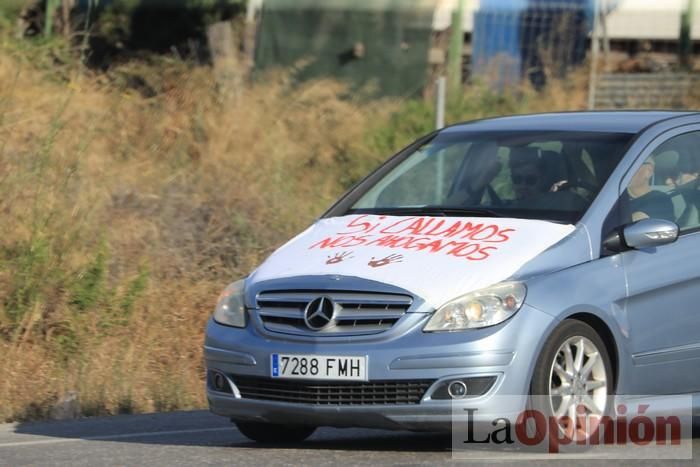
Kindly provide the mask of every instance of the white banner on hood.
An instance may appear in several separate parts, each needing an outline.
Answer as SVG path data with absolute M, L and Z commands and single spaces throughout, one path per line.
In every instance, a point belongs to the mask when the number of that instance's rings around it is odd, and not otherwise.
M 510 277 L 527 262 L 572 232 L 575 226 L 535 220 L 490 218 L 462 218 L 452 217 L 351 215 L 320 220 L 272 254 L 249 278 L 253 282 L 303 275 L 335 275 L 359 277 L 398 286 L 422 298 L 435 307 L 466 293 L 500 282 Z

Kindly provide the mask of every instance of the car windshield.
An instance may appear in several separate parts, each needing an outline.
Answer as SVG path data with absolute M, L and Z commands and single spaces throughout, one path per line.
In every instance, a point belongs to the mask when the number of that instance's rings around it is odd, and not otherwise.
M 350 195 L 342 210 L 345 214 L 360 213 L 395 215 L 484 216 L 527 218 L 569 223 L 576 223 L 588 208 L 619 161 L 632 134 L 589 132 L 468 132 L 452 130 L 440 133 L 416 149 L 391 161 L 360 185 Z

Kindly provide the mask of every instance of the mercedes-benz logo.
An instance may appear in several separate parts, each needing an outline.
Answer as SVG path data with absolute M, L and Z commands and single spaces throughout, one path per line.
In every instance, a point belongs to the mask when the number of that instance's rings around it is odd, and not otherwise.
M 336 304 L 329 298 L 324 296 L 315 299 L 308 303 L 304 312 L 304 320 L 308 328 L 315 331 L 320 330 L 330 324 L 333 320 L 336 309 Z

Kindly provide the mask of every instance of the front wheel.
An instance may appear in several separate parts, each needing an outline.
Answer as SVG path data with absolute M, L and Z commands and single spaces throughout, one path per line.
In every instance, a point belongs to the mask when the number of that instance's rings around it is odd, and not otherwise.
M 579 321 L 567 320 L 562 323 L 552 334 L 545 344 L 536 365 L 531 385 L 531 406 L 542 413 L 547 420 L 554 420 L 559 433 L 548 433 L 550 437 L 555 436 L 566 439 L 571 443 L 587 444 L 590 439 L 598 436 L 600 419 L 610 414 L 613 391 L 613 372 L 610 358 L 603 340 L 591 326 Z
M 234 422 L 237 427 L 242 434 L 251 440 L 263 443 L 270 443 L 281 444 L 294 443 L 303 441 L 313 434 L 316 428 L 312 426 L 296 425 L 286 425 L 256 422 Z

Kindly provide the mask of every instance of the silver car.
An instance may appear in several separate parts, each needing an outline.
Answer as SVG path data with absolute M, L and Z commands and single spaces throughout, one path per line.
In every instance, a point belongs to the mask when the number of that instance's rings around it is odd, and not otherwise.
M 580 403 L 592 414 L 607 414 L 612 394 L 672 394 L 700 392 L 700 233 L 698 174 L 700 170 L 700 114 L 685 112 L 584 112 L 505 117 L 458 124 L 428 135 L 397 154 L 355 186 L 310 227 L 276 251 L 249 276 L 227 286 L 206 329 L 207 396 L 211 410 L 234 421 L 244 435 L 259 441 L 299 441 L 321 426 L 450 431 L 453 401 L 466 400 L 487 420 L 524 410 L 531 394 L 547 396 L 546 410 L 556 416 L 569 413 Z M 499 396 L 512 396 L 504 406 Z

